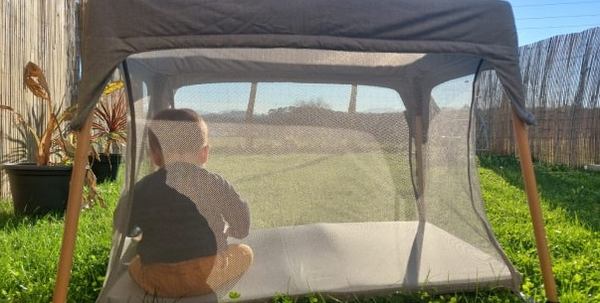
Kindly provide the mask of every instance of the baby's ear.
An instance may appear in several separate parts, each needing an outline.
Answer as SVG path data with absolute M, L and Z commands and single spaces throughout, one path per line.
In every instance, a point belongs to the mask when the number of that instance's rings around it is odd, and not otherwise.
M 208 160 L 209 156 L 209 145 L 205 145 L 200 151 L 200 156 L 199 154 L 201 164 L 205 164 Z
M 160 154 L 156 152 L 151 149 L 149 153 L 151 157 L 153 164 L 159 167 L 163 167 L 164 165 L 162 154 Z

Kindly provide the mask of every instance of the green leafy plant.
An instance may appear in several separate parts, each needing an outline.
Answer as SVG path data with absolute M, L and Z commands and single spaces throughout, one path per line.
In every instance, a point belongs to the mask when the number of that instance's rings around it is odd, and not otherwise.
M 230 291 L 228 294 L 229 298 L 233 300 L 239 299 L 241 296 L 241 294 L 239 292 L 235 291 Z
M 290 295 L 282 293 L 277 293 L 273 296 L 272 301 L 274 303 L 294 303 L 294 301 L 292 297 Z

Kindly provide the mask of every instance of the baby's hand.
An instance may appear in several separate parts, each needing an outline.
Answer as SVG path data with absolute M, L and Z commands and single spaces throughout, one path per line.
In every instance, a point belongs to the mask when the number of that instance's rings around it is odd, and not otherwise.
M 142 239 L 143 234 L 141 233 L 133 237 L 132 238 L 133 241 L 140 242 Z
M 133 241 L 140 242 L 142 239 L 143 231 L 138 227 L 137 226 L 133 228 L 129 235 Z
M 229 227 L 230 227 L 228 223 L 225 223 L 224 229 L 223 232 L 227 239 L 227 237 L 230 237 L 229 232 Z

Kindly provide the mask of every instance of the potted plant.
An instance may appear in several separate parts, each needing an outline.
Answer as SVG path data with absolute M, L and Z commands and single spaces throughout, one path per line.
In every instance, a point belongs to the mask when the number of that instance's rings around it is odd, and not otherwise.
M 97 178 L 98 183 L 109 181 L 114 181 L 117 177 L 122 157 L 122 152 L 127 140 L 127 106 L 125 96 L 124 86 L 122 81 L 113 81 L 107 85 L 103 93 L 103 98 L 94 112 L 94 120 L 92 126 L 92 155 L 90 158 L 92 169 Z
M 45 124 L 40 130 L 12 108 L 8 106 L 0 106 L 0 110 L 10 112 L 14 118 L 18 127 L 22 127 L 21 133 L 30 137 L 35 144 L 33 150 L 35 162 L 22 162 L 15 164 L 6 164 L 2 166 L 8 175 L 15 214 L 44 214 L 50 212 L 61 212 L 65 209 L 68 196 L 69 185 L 72 168 L 70 164 L 72 158 L 74 135 L 64 129 L 64 123 L 70 120 L 75 110 L 74 106 L 62 110 L 62 106 L 56 106 L 52 100 L 44 74 L 40 67 L 30 61 L 26 66 L 24 75 L 25 85 L 31 92 L 47 105 L 46 109 Z M 88 194 L 85 199 L 96 199 L 96 190 L 93 175 L 88 174 Z M 24 140 L 21 144 L 28 144 Z

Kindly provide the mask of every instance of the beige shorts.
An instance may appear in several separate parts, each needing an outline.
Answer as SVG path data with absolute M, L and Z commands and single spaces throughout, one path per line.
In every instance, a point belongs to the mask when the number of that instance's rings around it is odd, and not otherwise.
M 155 296 L 174 298 L 203 295 L 213 293 L 222 286 L 239 277 L 249 268 L 253 261 L 253 252 L 249 246 L 242 244 L 231 244 L 223 251 L 214 256 L 205 257 L 174 263 L 164 263 L 142 264 L 140 257 L 136 255 L 129 266 L 129 272 L 134 281 L 148 293 Z

